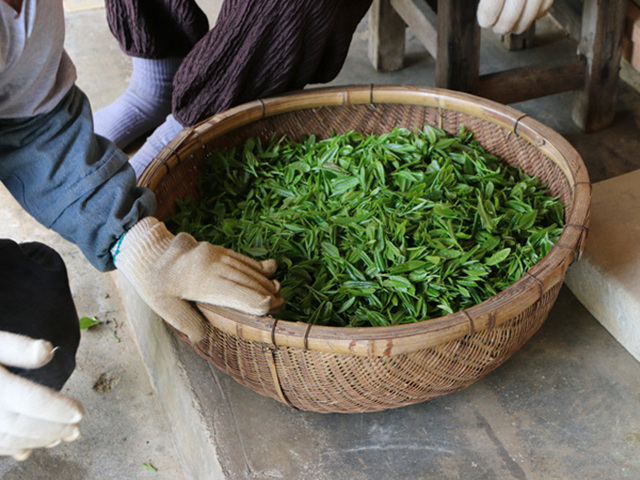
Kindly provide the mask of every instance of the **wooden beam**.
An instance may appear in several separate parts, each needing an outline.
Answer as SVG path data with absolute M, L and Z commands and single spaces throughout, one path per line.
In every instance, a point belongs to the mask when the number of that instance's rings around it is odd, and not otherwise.
M 433 58 L 437 58 L 437 15 L 425 0 L 390 0 L 391 5 L 411 30 L 421 42 L 426 49 Z
M 389 0 L 373 0 L 372 6 L 370 7 L 368 53 L 369 58 L 374 68 L 379 71 L 393 71 L 401 69 L 404 63 L 405 39 L 405 31 L 406 27 L 404 22 L 391 5 Z
M 480 76 L 477 94 L 482 97 L 494 100 L 504 104 L 509 104 L 549 95 L 582 88 L 584 83 L 585 71 L 585 62 L 581 60 L 576 60 L 553 66 L 532 65 Z
M 549 15 L 568 33 L 570 37 L 577 41 L 580 41 L 581 30 L 582 2 L 579 0 L 565 0 L 561 1 L 555 1 L 552 5 L 549 11 Z
M 585 80 L 584 86 L 577 94 L 573 110 L 573 120 L 583 131 L 595 131 L 609 126 L 613 121 L 615 114 L 615 105 L 623 40 L 625 16 L 627 8 L 627 0 L 584 0 L 581 36 L 578 51 L 586 60 Z
M 480 55 L 480 28 L 476 20 L 477 0 L 438 0 L 437 11 L 438 29 L 438 45 L 436 61 L 436 86 L 438 87 L 474 93 L 478 87 Z

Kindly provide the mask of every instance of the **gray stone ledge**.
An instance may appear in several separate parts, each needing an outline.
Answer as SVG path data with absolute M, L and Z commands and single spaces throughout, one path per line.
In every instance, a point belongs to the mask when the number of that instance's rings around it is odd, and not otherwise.
M 118 272 L 113 272 L 114 280 L 118 288 L 141 355 L 153 386 L 156 390 L 172 430 L 172 436 L 188 478 L 217 480 L 226 478 L 217 457 L 217 449 L 211 434 L 205 427 L 201 406 L 195 395 L 192 377 L 185 371 L 185 362 L 178 344 L 179 340 L 141 298 L 125 277 Z

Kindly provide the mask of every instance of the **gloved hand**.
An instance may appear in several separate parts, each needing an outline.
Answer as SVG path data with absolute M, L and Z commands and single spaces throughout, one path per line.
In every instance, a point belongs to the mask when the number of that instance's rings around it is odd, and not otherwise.
M 553 0 L 480 0 L 478 7 L 477 14 L 478 24 L 483 28 L 493 28 L 494 32 L 501 35 L 512 33 L 520 34 L 527 30 L 533 23 L 536 20 L 543 17 L 552 5 Z
M 151 308 L 167 322 L 189 337 L 193 343 L 203 339 L 207 322 L 191 302 L 200 302 L 232 308 L 255 315 L 263 315 L 282 306 L 279 283 L 268 279 L 276 270 L 275 260 L 259 262 L 231 250 L 204 242 L 198 242 L 190 235 L 182 233 L 175 236 L 168 231 L 163 223 L 152 217 L 145 217 L 122 236 L 112 249 L 114 264 L 136 288 L 138 292 Z
M 78 425 L 83 416 L 83 409 L 77 401 L 53 390 L 12 374 L 0 365 L 0 451 L 0 455 L 10 455 L 19 461 L 28 458 L 34 448 L 51 447 L 63 441 L 73 441 L 81 435 Z M 49 342 L 11 333 L 0 331 L 0 364 L 23 368 L 38 368 L 48 363 L 54 357 L 54 348 Z

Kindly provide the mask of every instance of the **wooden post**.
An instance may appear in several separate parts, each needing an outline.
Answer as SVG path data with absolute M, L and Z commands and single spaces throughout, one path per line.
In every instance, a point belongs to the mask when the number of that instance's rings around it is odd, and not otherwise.
M 404 22 L 392 7 L 389 0 L 374 0 L 370 9 L 368 50 L 369 58 L 374 68 L 379 71 L 393 71 L 401 69 L 403 65 L 405 45 L 405 31 L 406 27 Z
M 581 35 L 578 51 L 586 60 L 586 66 L 584 87 L 577 94 L 573 110 L 573 120 L 583 131 L 595 131 L 609 126 L 613 121 L 615 114 L 616 92 L 618 82 L 627 0 L 585 0 L 583 9 Z
M 502 40 L 504 44 L 509 51 L 513 51 L 522 50 L 531 47 L 535 38 L 535 21 L 526 31 L 521 34 L 508 34 L 502 36 Z
M 472 93 L 476 91 L 478 86 L 480 53 L 480 28 L 477 23 L 476 15 L 478 0 L 438 0 L 437 12 L 438 26 L 438 48 L 436 62 L 436 86 Z

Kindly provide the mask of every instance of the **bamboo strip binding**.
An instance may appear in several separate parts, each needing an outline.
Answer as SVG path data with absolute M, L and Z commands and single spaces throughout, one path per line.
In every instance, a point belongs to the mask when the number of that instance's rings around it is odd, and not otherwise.
M 514 109 L 471 95 L 432 88 L 373 85 L 314 89 L 247 103 L 217 115 L 185 131 L 160 153 L 140 178 L 139 184 L 153 189 L 158 199 L 158 217 L 162 219 L 174 211 L 174 200 L 195 193 L 196 182 L 208 152 L 243 143 L 249 137 L 287 134 L 291 138 L 314 132 L 318 137 L 355 128 L 364 133 L 383 133 L 398 125 L 414 127 L 427 122 L 455 134 L 463 123 L 488 151 L 540 178 L 566 203 L 566 225 L 556 246 L 518 282 L 479 305 L 457 313 L 415 324 L 386 327 L 349 328 L 312 326 L 302 322 L 277 321 L 270 316 L 258 317 L 223 308 L 199 305 L 210 324 L 207 338 L 191 347 L 244 385 L 293 407 L 321 412 L 357 412 L 381 410 L 415 403 L 463 388 L 506 361 L 543 323 L 556 298 L 569 265 L 581 255 L 587 232 L 590 212 L 591 192 L 587 171 L 578 153 L 558 133 Z M 274 358 L 265 362 L 266 347 Z

